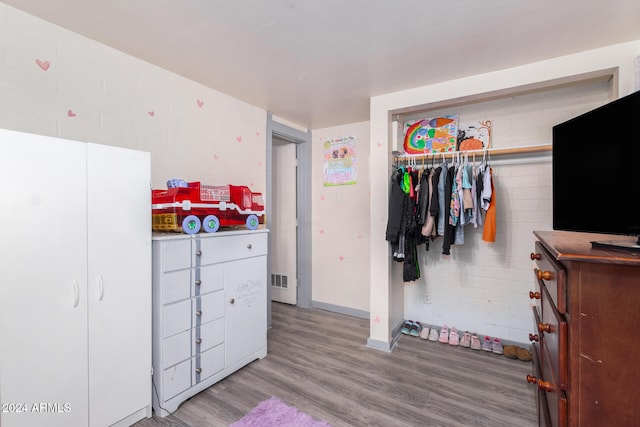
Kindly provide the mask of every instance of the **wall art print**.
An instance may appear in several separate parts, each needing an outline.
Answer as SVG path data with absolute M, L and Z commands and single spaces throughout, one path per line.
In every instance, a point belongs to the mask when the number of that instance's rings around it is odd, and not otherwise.
M 404 149 L 407 154 L 426 154 L 448 152 L 455 151 L 457 143 L 458 125 L 458 114 L 452 114 L 439 117 L 404 122 Z
M 461 123 L 460 122 L 458 127 L 457 148 L 456 146 L 457 151 L 480 150 L 491 148 L 491 120 L 485 120 L 483 121 L 472 121 Z
M 329 186 L 348 185 L 356 183 L 356 140 L 354 136 L 346 136 L 325 141 L 324 146 L 324 165 L 323 169 L 324 179 L 324 186 Z

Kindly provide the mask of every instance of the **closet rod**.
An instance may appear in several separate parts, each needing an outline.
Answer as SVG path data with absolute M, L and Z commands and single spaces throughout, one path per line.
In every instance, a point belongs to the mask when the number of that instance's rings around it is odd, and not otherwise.
M 508 148 L 494 148 L 474 150 L 456 151 L 441 153 L 429 153 L 413 155 L 403 155 L 395 156 L 395 159 L 400 161 L 410 159 L 416 159 L 427 158 L 430 156 L 445 156 L 461 154 L 483 154 L 485 151 L 492 156 L 498 155 L 519 154 L 541 152 L 551 151 L 552 147 L 552 144 L 546 144 L 544 145 L 535 145 L 518 147 Z

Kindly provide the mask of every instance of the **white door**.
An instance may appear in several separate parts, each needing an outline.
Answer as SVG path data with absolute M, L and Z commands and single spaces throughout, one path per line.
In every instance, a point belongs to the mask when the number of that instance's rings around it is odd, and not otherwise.
M 296 187 L 296 144 L 274 138 L 272 153 L 272 174 L 273 178 L 272 217 L 270 222 L 271 254 L 271 270 L 270 274 L 271 300 L 295 305 L 297 301 L 297 250 Z
M 89 316 L 89 426 L 110 425 L 150 404 L 151 378 L 151 243 L 150 158 L 148 153 L 87 143 L 88 185 L 88 236 L 89 258 L 88 281 Z
M 83 426 L 88 424 L 87 375 L 87 248 L 85 144 L 53 138 L 0 130 L 0 295 L 0 395 L 2 404 L 14 404 L 12 409 L 0 412 L 0 423 L 3 427 L 26 426 Z

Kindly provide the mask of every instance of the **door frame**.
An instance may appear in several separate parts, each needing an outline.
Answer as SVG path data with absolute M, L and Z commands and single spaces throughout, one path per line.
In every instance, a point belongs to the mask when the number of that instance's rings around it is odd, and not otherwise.
M 298 290 L 297 307 L 310 308 L 312 304 L 311 263 L 312 258 L 311 241 L 311 197 L 312 183 L 311 168 L 312 164 L 311 157 L 311 130 L 304 132 L 273 120 L 272 112 L 267 112 L 266 153 L 266 225 L 269 229 L 271 215 L 273 179 L 272 173 L 273 149 L 273 136 L 296 144 L 296 156 L 297 160 L 296 179 L 297 183 L 296 188 L 297 234 L 296 240 L 297 248 L 297 282 Z M 271 324 L 271 291 L 270 280 L 267 287 L 268 309 L 267 313 L 269 327 Z M 268 242 L 267 268 L 269 273 L 271 272 L 271 237 Z

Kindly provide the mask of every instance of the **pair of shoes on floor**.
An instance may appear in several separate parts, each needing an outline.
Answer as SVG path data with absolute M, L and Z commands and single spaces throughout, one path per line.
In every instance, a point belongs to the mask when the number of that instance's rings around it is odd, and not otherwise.
M 440 331 L 438 339 L 439 343 L 448 343 L 449 345 L 458 346 L 460 343 L 460 337 L 458 331 L 455 327 L 452 327 L 450 331 L 446 324 L 444 325 Z
M 500 339 L 499 338 L 495 338 L 492 340 L 490 336 L 485 336 L 484 341 L 482 345 L 482 350 L 489 352 L 493 352 L 493 353 L 502 355 L 503 353 L 503 347 Z
M 432 327 L 428 336 L 428 340 L 434 342 L 438 341 L 439 337 L 439 333 L 436 327 Z
M 419 336 L 422 330 L 422 326 L 421 322 L 417 321 L 407 320 L 403 323 L 403 325 L 400 331 L 402 334 L 414 336 Z
M 482 350 L 482 346 L 478 337 L 476 334 L 472 334 L 466 330 L 462 336 L 460 340 L 460 347 L 470 348 L 474 350 Z
M 508 358 L 512 359 L 516 359 L 527 362 L 531 361 L 531 353 L 527 350 L 521 347 L 514 345 L 504 346 L 504 355 Z

